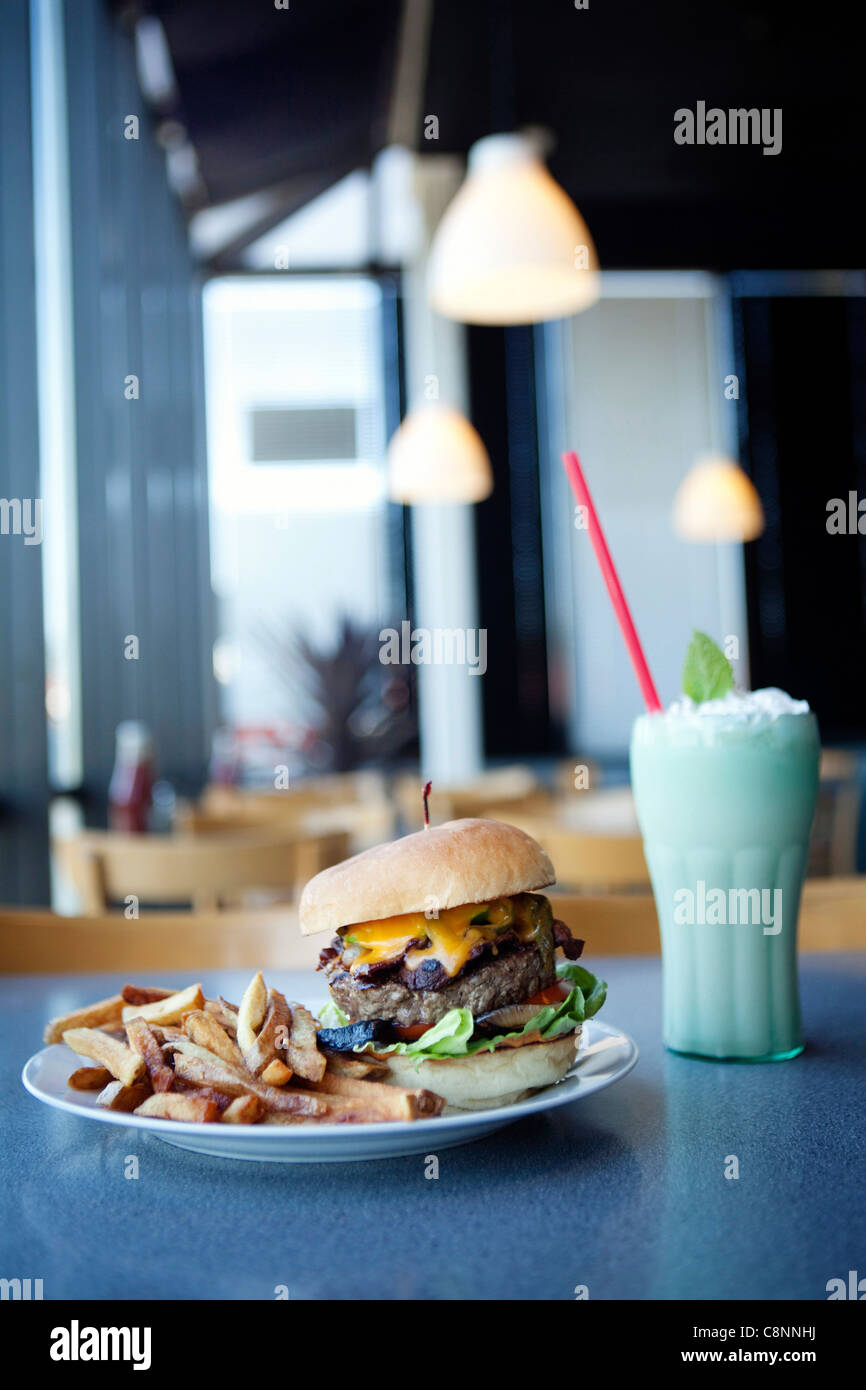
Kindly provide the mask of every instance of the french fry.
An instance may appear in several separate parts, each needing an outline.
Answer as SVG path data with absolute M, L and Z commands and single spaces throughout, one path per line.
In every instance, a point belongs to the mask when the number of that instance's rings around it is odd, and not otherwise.
M 243 1058 L 240 1050 L 214 1015 L 204 1010 L 198 1010 L 185 1014 L 183 1022 L 183 1031 L 193 1041 L 233 1066 L 243 1067 Z
M 124 1003 L 131 1005 L 142 1005 L 154 1002 L 169 997 L 178 991 L 159 987 L 141 987 L 128 984 L 123 987 L 121 992 Z
M 148 1024 L 160 1045 L 175 1038 L 185 1036 L 184 1030 L 174 1025 L 167 1025 L 163 1026 L 156 1024 Z
M 284 1085 L 292 1078 L 292 1068 L 284 1062 L 278 1053 L 278 1049 L 287 1046 L 291 1028 L 292 1017 L 285 997 L 278 991 L 269 988 L 267 992 L 267 1011 L 258 1034 L 249 1048 L 245 1048 L 243 1061 L 252 1074 L 265 1080 L 269 1084 Z
M 374 1080 L 377 1076 L 387 1074 L 387 1067 L 383 1064 L 337 1053 L 326 1054 L 328 1072 L 336 1075 L 359 1079 L 370 1075 Z
M 75 1052 L 92 1060 L 105 1067 L 114 1077 L 125 1085 L 130 1086 L 143 1079 L 146 1073 L 144 1059 L 124 1043 L 96 1029 L 83 1027 L 65 1030 L 62 1040 Z
M 206 999 L 204 1008 L 207 1013 L 215 1018 L 232 1039 L 236 1039 L 238 1020 L 238 1010 L 236 1006 L 230 1004 L 221 997 L 217 1000 Z
M 176 1037 L 168 1039 L 164 1045 L 164 1050 L 202 1061 L 209 1064 L 214 1063 L 220 1063 L 243 1079 L 250 1079 L 250 1075 L 242 1064 L 229 1063 L 210 1050 L 194 1042 L 185 1034 L 180 1034 Z
M 137 1107 L 134 1113 L 144 1117 L 170 1119 L 182 1122 L 193 1122 L 200 1123 L 218 1120 L 220 1116 L 219 1108 L 215 1101 L 209 1097 L 167 1092 L 153 1094 Z
M 231 1101 L 231 1097 L 212 1087 L 198 1087 L 176 1078 L 173 1093 L 201 1096 L 212 1100 L 217 1106 L 221 1115 L 228 1107 Z
M 256 1036 L 264 1021 L 267 1009 L 267 990 L 261 972 L 257 973 L 251 980 L 244 993 L 238 1010 L 237 1035 L 238 1044 L 244 1055 L 254 1045 Z
M 390 1117 L 374 1104 L 346 1097 L 330 1096 L 321 1098 L 325 1103 L 325 1110 L 322 1115 L 311 1118 L 277 1112 L 271 1112 L 265 1115 L 262 1124 L 304 1123 L 323 1124 L 349 1124 L 382 1122 Z
M 231 1100 L 221 1117 L 222 1123 L 239 1124 L 249 1124 L 256 1123 L 263 1113 L 264 1107 L 258 1097 L 251 1094 L 238 1096 Z
M 197 984 L 188 988 L 147 1004 L 139 1005 L 124 1005 L 122 1012 L 122 1020 L 125 1025 L 131 1018 L 140 1017 L 149 1023 L 163 1025 L 180 1023 L 184 1012 L 203 1008 L 204 998 L 201 985 Z
M 79 1068 L 68 1077 L 67 1084 L 70 1088 L 81 1091 L 90 1091 L 95 1090 L 100 1091 L 112 1081 L 112 1075 L 104 1066 Z
M 168 1042 L 168 1046 L 185 1056 L 196 1058 L 206 1063 L 223 1062 L 243 1080 L 252 1079 L 252 1072 L 247 1069 L 238 1051 L 237 1059 L 225 1057 L 197 1043 L 193 1043 L 186 1035 Z M 285 1085 L 291 1078 L 291 1072 L 278 1060 L 273 1060 L 258 1079 L 267 1085 Z
M 305 1125 L 325 1123 L 329 1122 L 327 1115 L 320 1117 L 313 1117 L 283 1112 L 265 1112 L 261 1119 L 260 1123 L 267 1126 L 280 1125 Z
M 262 1101 L 267 1109 L 311 1116 L 327 1113 L 327 1103 L 313 1093 L 292 1088 L 279 1089 L 267 1085 L 250 1076 L 245 1077 L 219 1060 L 209 1062 L 197 1057 L 181 1054 L 176 1057 L 175 1068 L 178 1077 L 195 1085 L 212 1086 L 233 1097 L 248 1094 L 252 1094 Z
M 281 1059 L 274 1059 L 265 1068 L 261 1075 L 262 1081 L 269 1085 L 278 1086 L 286 1085 L 292 1078 L 292 1070 Z
M 318 1050 L 315 1020 L 309 1010 L 298 1004 L 293 1004 L 291 1010 L 291 1028 L 286 1055 L 287 1063 L 297 1075 L 309 1081 L 318 1082 L 325 1074 L 327 1063 L 327 1057 Z
M 421 1088 L 406 1088 L 364 1079 L 360 1080 L 328 1073 L 316 1085 L 316 1093 L 346 1098 L 377 1109 L 382 1119 L 411 1120 L 421 1117 L 435 1116 L 441 1112 L 444 1103 L 440 1097 L 429 1091 Z
M 73 1028 L 119 1028 L 121 1024 L 121 1013 L 123 1006 L 123 995 L 117 995 L 50 1020 L 44 1031 L 43 1039 L 46 1044 L 60 1043 L 63 1033 Z
M 142 1018 L 136 1017 L 128 1021 L 126 1028 L 127 1037 L 130 1047 L 143 1059 L 154 1092 L 167 1092 L 172 1088 L 175 1078 L 173 1069 L 167 1064 L 160 1044 L 149 1024 Z
M 152 1094 L 150 1085 L 146 1083 L 140 1083 L 130 1086 L 126 1086 L 118 1080 L 113 1080 L 105 1087 L 97 1098 L 97 1103 L 100 1107 L 116 1111 L 132 1112 Z
M 62 1041 L 95 1065 L 77 1068 L 67 1079 L 72 1091 L 98 1091 L 95 1103 L 104 1108 L 151 1117 L 206 1123 L 251 1124 L 298 1124 L 363 1123 L 431 1118 L 441 1113 L 444 1101 L 428 1090 L 384 1084 L 389 1070 L 376 1057 L 338 1054 L 318 1049 L 316 1019 L 302 1004 L 290 1004 L 280 991 L 267 988 L 260 972 L 250 980 L 239 1007 L 223 999 L 205 999 L 200 983 L 178 991 L 126 984 L 121 993 L 51 1021 L 45 1031 L 46 1042 Z M 125 1028 L 126 1040 L 117 1035 Z

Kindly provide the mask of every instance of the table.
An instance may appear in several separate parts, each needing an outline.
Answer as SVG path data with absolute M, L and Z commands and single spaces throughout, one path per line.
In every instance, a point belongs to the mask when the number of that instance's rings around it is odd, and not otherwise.
M 802 972 L 808 1051 L 792 1063 L 726 1066 L 672 1056 L 659 1045 L 660 970 L 655 958 L 614 958 L 589 962 L 610 984 L 604 1015 L 634 1035 L 643 1055 L 629 1078 L 579 1104 L 520 1122 L 485 1141 L 441 1152 L 438 1180 L 427 1180 L 422 1157 L 341 1165 L 267 1165 L 203 1158 L 127 1130 L 96 1126 L 40 1105 L 19 1083 L 21 1065 L 38 1048 L 45 1018 L 112 992 L 116 976 L 8 977 L 0 979 L 3 1133 L 0 1232 L 0 1276 L 42 1278 L 47 1298 L 272 1299 L 281 1284 L 293 1299 L 573 1299 L 576 1285 L 587 1285 L 590 1299 L 825 1299 L 827 1280 L 866 1270 L 866 1205 L 863 1200 L 864 995 L 866 952 L 804 956 Z M 271 982 L 293 997 L 316 999 L 322 987 L 313 977 L 273 972 Z M 205 976 L 206 991 L 238 998 L 246 978 L 233 972 Z M 139 1158 L 138 1180 L 123 1177 L 128 1154 Z M 725 1179 L 732 1154 L 739 1162 L 739 1178 Z

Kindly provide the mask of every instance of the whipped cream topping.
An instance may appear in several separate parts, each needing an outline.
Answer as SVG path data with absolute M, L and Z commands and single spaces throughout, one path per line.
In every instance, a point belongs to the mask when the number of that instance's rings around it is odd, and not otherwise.
M 750 692 L 735 690 L 718 699 L 697 703 L 685 695 L 660 712 L 640 715 L 635 722 L 633 736 L 636 745 L 678 747 L 711 747 L 724 744 L 761 743 L 779 747 L 812 742 L 817 738 L 817 729 L 807 701 L 793 699 L 781 689 L 769 688 Z
M 663 713 L 663 717 L 680 720 L 724 719 L 738 723 L 750 724 L 777 719 L 784 715 L 801 715 L 810 713 L 810 707 L 807 701 L 794 699 L 779 688 L 771 687 L 749 692 L 738 690 L 731 691 L 722 697 L 713 700 L 697 703 L 685 695 L 671 704 Z

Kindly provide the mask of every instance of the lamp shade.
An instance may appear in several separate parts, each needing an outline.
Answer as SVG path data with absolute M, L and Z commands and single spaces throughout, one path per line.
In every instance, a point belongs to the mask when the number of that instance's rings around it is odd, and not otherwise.
M 429 295 L 432 308 L 447 317 L 474 324 L 524 324 L 567 316 L 594 304 L 600 293 L 597 254 L 587 227 L 573 202 L 546 170 L 533 140 L 526 136 L 511 134 L 487 136 L 471 148 L 466 180 L 443 215 L 430 252 Z
M 674 530 L 684 539 L 700 542 L 744 542 L 754 539 L 763 532 L 765 523 L 762 505 L 755 487 L 741 468 L 733 460 L 718 456 L 704 456 L 698 460 L 681 484 L 675 496 L 673 514 Z
M 481 501 L 492 492 L 493 480 L 489 457 L 480 436 L 465 416 L 455 409 L 441 405 L 428 405 L 409 413 L 393 436 L 388 450 L 389 494 L 392 500 L 406 504 L 459 502 L 470 503 Z

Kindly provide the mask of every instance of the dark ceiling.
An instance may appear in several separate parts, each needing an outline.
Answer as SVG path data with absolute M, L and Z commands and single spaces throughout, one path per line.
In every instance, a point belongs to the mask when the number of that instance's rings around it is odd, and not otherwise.
M 439 143 L 416 139 L 422 150 L 464 153 L 475 139 L 495 129 L 532 124 L 550 128 L 557 142 L 549 166 L 588 219 L 605 268 L 858 267 L 862 262 L 862 231 L 848 190 L 863 179 L 864 111 L 863 54 L 855 7 L 809 6 L 800 24 L 790 4 L 730 0 L 724 6 L 690 0 L 589 0 L 589 9 L 577 10 L 572 0 L 434 0 L 423 114 L 439 117 Z M 299 205 L 353 169 L 367 164 L 386 140 L 402 4 L 399 0 L 290 0 L 289 10 L 239 0 L 152 0 L 140 7 L 163 20 L 181 92 L 178 112 L 196 148 L 209 199 L 215 203 L 272 185 L 281 185 L 286 210 Z M 782 108 L 782 153 L 767 157 L 759 147 L 678 146 L 673 139 L 674 111 L 701 102 L 720 107 Z
M 286 185 L 286 202 L 298 206 L 354 169 L 366 165 L 385 141 L 402 0 L 290 0 L 290 10 L 277 10 L 271 0 L 147 0 L 136 9 L 158 17 L 165 28 L 179 89 L 178 115 L 195 146 L 210 202 L 219 203 L 275 185 Z

